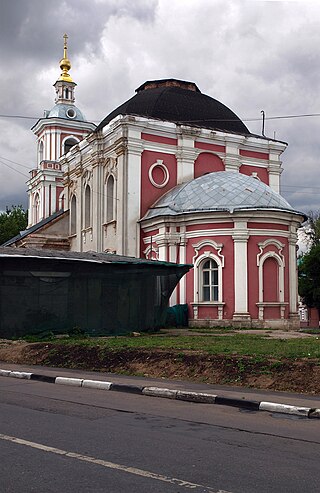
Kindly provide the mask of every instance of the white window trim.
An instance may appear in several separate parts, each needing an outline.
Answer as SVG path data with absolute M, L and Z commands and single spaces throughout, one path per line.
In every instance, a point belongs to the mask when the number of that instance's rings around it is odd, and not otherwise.
M 104 208 L 103 214 L 104 220 L 104 224 L 108 224 L 116 221 L 117 213 L 117 182 L 114 173 L 107 173 L 105 178 L 104 185 Z M 113 179 L 113 194 L 112 215 L 112 219 L 108 221 L 108 182 L 110 178 L 111 176 Z
M 210 251 L 206 251 L 194 261 L 194 303 L 198 304 L 211 305 L 219 304 L 223 303 L 222 292 L 223 294 L 223 287 L 222 272 L 223 264 L 221 258 L 212 252 Z M 200 291 L 202 287 L 202 265 L 207 259 L 211 259 L 215 261 L 218 267 L 218 301 L 202 301 L 202 296 Z

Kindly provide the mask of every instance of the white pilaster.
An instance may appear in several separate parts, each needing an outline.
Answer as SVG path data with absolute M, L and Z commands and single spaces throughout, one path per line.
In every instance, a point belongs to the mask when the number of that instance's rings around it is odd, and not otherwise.
M 194 164 L 199 152 L 194 146 L 195 136 L 183 133 L 178 137 L 178 149 L 176 153 L 177 163 L 177 184 L 184 183 L 194 178 Z
M 141 142 L 141 134 L 139 130 L 130 127 L 128 131 L 127 162 L 127 189 L 126 204 L 127 202 L 126 213 L 127 219 L 126 223 L 125 254 L 130 256 L 139 257 L 140 230 L 137 226 L 137 221 L 140 217 L 141 189 L 141 155 L 143 150 L 143 146 Z
M 185 236 L 185 227 L 180 227 L 180 241 L 179 250 L 180 248 L 179 263 L 181 264 L 185 264 L 186 262 L 186 252 L 187 240 Z M 186 301 L 186 275 L 184 275 L 180 281 L 178 285 L 178 286 L 180 290 L 180 303 L 185 305 Z
M 289 311 L 290 315 L 297 315 L 298 305 L 298 283 L 297 260 L 297 252 L 296 248 L 297 242 L 296 228 L 292 225 L 290 226 L 289 249 Z
M 246 137 L 240 136 L 236 136 L 232 137 L 228 135 L 226 139 L 225 145 L 226 149 L 226 155 L 224 159 L 225 171 L 233 171 L 238 172 L 241 164 L 240 156 L 239 151 L 240 146 L 244 141 Z
M 234 285 L 235 305 L 235 309 L 233 317 L 234 320 L 249 320 L 250 316 L 248 312 L 248 287 L 247 244 L 249 236 L 247 228 L 247 221 L 235 221 L 233 238 L 234 242 Z

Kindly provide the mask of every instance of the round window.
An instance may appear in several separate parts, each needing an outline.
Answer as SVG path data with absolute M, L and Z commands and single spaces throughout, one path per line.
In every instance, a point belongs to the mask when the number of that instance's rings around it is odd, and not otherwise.
M 66 112 L 67 116 L 70 118 L 75 118 L 76 116 L 76 111 L 72 108 L 68 108 Z
M 169 180 L 169 172 L 166 166 L 164 165 L 162 160 L 158 160 L 157 162 L 152 165 L 149 169 L 149 179 L 150 181 L 153 185 L 154 186 L 158 188 L 162 188 L 166 186 Z

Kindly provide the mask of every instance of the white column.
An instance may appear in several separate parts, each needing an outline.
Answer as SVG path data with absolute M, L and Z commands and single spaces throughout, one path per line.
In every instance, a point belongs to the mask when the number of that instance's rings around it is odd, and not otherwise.
M 161 261 L 166 261 L 168 260 L 167 255 L 167 249 L 168 241 L 166 232 L 166 228 L 166 226 L 159 227 L 159 232 L 157 236 L 156 234 L 155 240 L 158 246 L 159 250 L 158 255 L 158 259 Z
M 33 224 L 33 215 L 34 217 L 33 210 L 32 192 L 32 189 L 30 185 L 29 184 L 28 197 L 28 201 L 29 205 L 28 210 L 28 228 L 32 226 Z
M 239 150 L 241 143 L 245 141 L 245 137 L 232 137 L 228 135 L 226 142 L 226 155 L 224 161 L 225 167 L 225 171 L 233 171 L 238 172 L 241 164 Z
M 100 242 L 101 221 L 100 220 L 100 203 L 101 197 L 99 185 L 99 166 L 97 161 L 93 164 L 92 173 L 91 193 L 92 215 L 92 219 L 91 223 L 92 229 L 92 240 L 91 244 L 94 251 L 99 251 L 98 245 Z
M 61 132 L 62 131 L 58 130 L 56 132 L 56 160 L 58 160 L 61 156 Z
M 117 185 L 116 189 L 117 197 L 117 228 L 116 249 L 116 253 L 120 255 L 125 255 L 125 247 L 124 242 L 126 227 L 125 229 L 127 192 L 126 183 L 126 168 L 127 156 L 125 146 L 121 144 L 116 150 L 117 158 Z
M 127 159 L 127 167 L 126 171 L 127 179 L 127 193 L 124 199 L 126 200 L 126 220 L 125 243 L 125 255 L 133 256 L 135 257 L 139 256 L 140 232 L 140 228 L 137 227 L 137 222 L 140 218 L 141 188 L 141 157 L 143 149 L 143 146 L 141 142 L 141 132 L 134 128 L 129 128 L 128 134 Z
M 44 136 L 44 159 L 46 160 L 50 160 L 50 136 L 51 138 L 50 130 L 46 130 Z
M 177 166 L 177 184 L 184 183 L 194 178 L 194 164 L 199 152 L 194 146 L 195 136 L 182 133 L 178 138 L 178 151 L 176 152 Z
M 297 240 L 297 236 L 295 230 L 297 229 L 293 226 L 290 226 L 291 233 L 289 239 L 289 312 L 290 316 L 296 316 L 298 311 L 298 282 L 297 263 L 296 248 Z
M 180 244 L 179 246 L 180 250 L 179 263 L 181 264 L 185 264 L 186 262 L 186 252 L 187 240 L 185 236 L 185 227 L 180 227 Z M 180 303 L 185 305 L 186 301 L 186 275 L 184 275 L 180 281 L 178 285 L 178 286 L 180 290 Z
M 169 245 L 169 262 L 171 262 L 176 263 L 177 251 L 177 245 L 170 242 Z M 170 298 L 169 302 L 170 306 L 176 305 L 177 303 L 177 291 L 178 287 L 176 287 L 173 292 Z
M 56 149 L 56 133 L 53 129 L 52 132 L 52 138 L 51 155 L 51 159 L 53 160 L 57 160 Z
M 247 245 L 249 236 L 247 229 L 247 223 L 244 221 L 236 221 L 234 226 L 235 230 L 233 235 L 234 245 L 234 285 L 235 305 L 235 309 L 233 317 L 234 320 L 250 320 L 250 316 L 248 312 L 248 277 L 247 268 L 248 270 L 247 261 Z
M 269 181 L 269 185 L 275 192 L 280 193 L 280 176 L 282 172 L 282 166 L 281 168 L 282 163 L 280 159 L 281 154 L 286 148 L 288 144 L 276 142 L 269 142 L 269 160 L 268 167 Z

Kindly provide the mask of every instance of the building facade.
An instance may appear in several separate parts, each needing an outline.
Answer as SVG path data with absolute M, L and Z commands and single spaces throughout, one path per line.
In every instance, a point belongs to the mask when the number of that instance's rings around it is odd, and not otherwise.
M 62 73 L 55 85 L 57 95 L 55 107 L 32 128 L 38 138 L 38 166 L 29 181 L 30 211 L 30 230 L 13 242 L 17 246 L 32 246 L 32 239 L 43 232 L 38 220 L 45 218 L 46 229 L 50 231 L 50 215 L 59 208 L 66 212 L 62 214 L 64 229 L 54 247 L 79 252 L 104 252 L 134 257 L 195 265 L 182 279 L 171 297 L 171 304 L 188 304 L 190 326 L 223 325 L 289 328 L 298 327 L 296 248 L 297 230 L 305 216 L 294 210 L 280 194 L 281 156 L 288 144 L 264 136 L 252 134 L 236 114 L 220 102 L 202 93 L 195 83 L 173 79 L 147 81 L 136 90 L 136 94 L 109 114 L 96 128 L 85 120 L 81 112 L 74 105 L 74 83 L 69 77 L 70 63 L 67 58 L 65 43 L 64 57 L 60 63 Z

